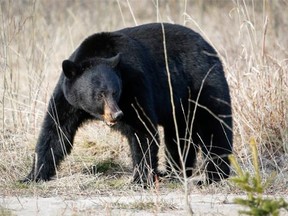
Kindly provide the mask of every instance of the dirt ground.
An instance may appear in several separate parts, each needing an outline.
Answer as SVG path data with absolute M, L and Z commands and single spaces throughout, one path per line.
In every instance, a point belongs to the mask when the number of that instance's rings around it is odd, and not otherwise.
M 51 197 L 47 198 L 41 197 L 1 197 L 0 204 L 3 207 L 13 215 L 29 216 L 34 215 L 52 216 L 59 215 L 164 215 L 187 215 L 187 211 L 185 210 L 184 197 L 178 194 L 172 193 L 158 196 L 145 196 L 140 195 L 132 198 L 125 196 L 114 196 L 86 197 L 78 197 L 74 199 L 67 199 L 63 197 Z M 236 196 L 219 194 L 215 195 L 206 195 L 196 194 L 190 196 L 192 209 L 195 215 L 238 215 L 238 211 L 242 207 L 234 204 L 232 199 Z M 154 207 L 148 210 L 134 209 L 132 204 L 138 202 L 145 203 L 155 203 Z M 169 203 L 171 206 L 164 209 L 161 205 L 162 202 Z M 157 202 L 159 202 L 159 206 L 157 206 Z
M 0 197 L 0 205 L 3 209 L 0 213 L 2 215 L 19 215 L 23 216 L 40 215 L 44 216 L 77 215 L 159 215 L 163 216 L 174 215 L 187 215 L 187 211 L 185 207 L 183 195 L 173 192 L 168 194 L 156 196 L 146 195 L 140 195 L 131 197 L 127 196 L 97 196 L 87 197 L 67 198 L 59 196 L 55 197 Z M 239 215 L 239 210 L 244 210 L 241 206 L 234 204 L 233 200 L 237 195 L 230 195 L 216 194 L 210 195 L 194 194 L 189 196 L 190 202 L 194 215 Z M 287 215 L 288 213 L 283 211 L 280 215 Z M 288 199 L 287 195 L 286 200 Z

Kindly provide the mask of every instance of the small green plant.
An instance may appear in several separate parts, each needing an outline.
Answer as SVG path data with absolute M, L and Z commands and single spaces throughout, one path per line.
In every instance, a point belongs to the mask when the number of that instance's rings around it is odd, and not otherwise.
M 273 179 L 275 175 L 272 175 L 272 177 L 264 182 L 261 178 L 259 165 L 258 162 L 258 154 L 255 140 L 251 138 L 250 146 L 252 153 L 253 166 L 254 170 L 254 175 L 252 175 L 248 172 L 244 172 L 232 154 L 229 158 L 232 165 L 235 169 L 237 176 L 230 179 L 236 186 L 240 188 L 247 193 L 247 198 L 237 198 L 233 201 L 237 204 L 239 204 L 248 208 L 248 210 L 242 210 L 238 213 L 243 214 L 257 216 L 265 216 L 267 215 L 278 216 L 280 209 L 284 209 L 288 212 L 288 204 L 283 198 L 277 199 L 263 197 L 263 194 L 266 188 L 271 184 Z
M 84 173 L 88 173 L 87 172 L 91 174 L 102 173 L 107 174 L 117 172 L 121 172 L 122 170 L 122 168 L 120 164 L 111 159 L 106 159 L 106 160 L 99 162 L 98 162 L 92 166 L 89 170 L 84 170 Z

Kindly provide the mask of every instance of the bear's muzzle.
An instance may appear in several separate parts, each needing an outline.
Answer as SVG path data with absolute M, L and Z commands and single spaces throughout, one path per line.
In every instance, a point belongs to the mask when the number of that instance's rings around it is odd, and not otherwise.
M 124 115 L 123 113 L 115 102 L 109 102 L 109 100 L 105 100 L 104 109 L 103 119 L 106 124 L 110 127 L 116 124 Z

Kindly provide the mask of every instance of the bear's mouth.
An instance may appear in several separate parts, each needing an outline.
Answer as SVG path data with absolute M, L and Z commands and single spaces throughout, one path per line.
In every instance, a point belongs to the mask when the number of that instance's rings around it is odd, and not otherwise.
M 106 124 L 107 125 L 110 127 L 114 126 L 123 116 L 123 112 L 120 110 L 118 110 L 115 112 L 110 113 L 112 112 L 103 113 L 105 114 L 101 117 L 103 117 L 103 120 Z
M 110 127 L 112 127 L 118 122 L 116 121 L 105 121 L 104 119 L 105 124 Z

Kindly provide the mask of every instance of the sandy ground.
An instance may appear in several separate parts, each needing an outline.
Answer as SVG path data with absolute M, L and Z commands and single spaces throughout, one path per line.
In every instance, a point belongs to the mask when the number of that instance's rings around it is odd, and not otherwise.
M 0 205 L 2 208 L 2 215 L 17 215 L 26 216 L 39 215 L 47 216 L 70 215 L 164 215 L 179 215 L 187 215 L 187 211 L 185 210 L 184 197 L 173 193 L 157 196 L 135 196 L 131 197 L 123 196 L 78 197 L 74 199 L 69 199 L 61 197 L 51 197 L 47 198 L 41 197 L 0 197 Z M 233 204 L 234 195 L 224 195 L 222 194 L 206 195 L 190 195 L 190 202 L 195 216 L 196 215 L 238 215 L 238 210 L 243 209 L 241 206 Z M 152 203 L 153 208 L 145 209 L 145 203 Z M 143 210 L 141 210 L 141 202 L 143 206 Z M 137 202 L 138 207 L 134 208 Z M 280 215 L 286 215 L 284 213 Z

